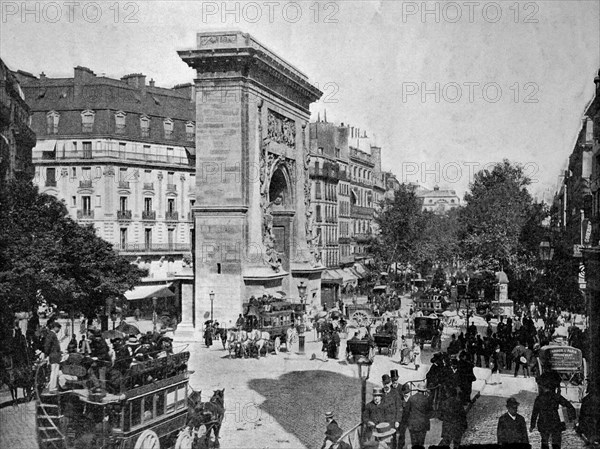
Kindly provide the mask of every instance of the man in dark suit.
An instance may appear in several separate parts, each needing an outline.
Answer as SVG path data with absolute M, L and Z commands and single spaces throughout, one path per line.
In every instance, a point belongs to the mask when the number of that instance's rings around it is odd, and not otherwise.
M 366 428 L 365 439 L 369 439 L 376 425 L 383 422 L 389 422 L 389 413 L 387 405 L 382 402 L 383 398 L 383 390 L 380 388 L 373 388 L 373 400 L 365 405 L 365 409 L 362 417 L 362 421 Z
M 508 399 L 506 404 L 507 412 L 500 417 L 498 421 L 497 432 L 497 440 L 499 445 L 508 445 L 512 446 L 522 444 L 529 444 L 529 440 L 528 436 L 526 423 L 524 417 L 517 413 L 518 409 L 519 403 L 516 399 L 512 397 Z
M 531 433 L 537 425 L 541 438 L 541 445 L 542 449 L 549 447 L 549 441 L 552 440 L 552 449 L 560 449 L 562 440 L 561 432 L 565 429 L 563 421 L 562 423 L 558 412 L 559 406 L 566 407 L 570 419 L 574 420 L 576 416 L 576 410 L 570 402 L 555 391 L 555 389 L 551 386 L 540 384 L 539 387 L 540 392 L 534 403 L 530 425 Z
M 432 408 L 430 398 L 426 395 L 427 389 L 424 382 L 417 383 L 417 393 L 410 397 L 407 402 L 404 411 L 403 417 L 407 425 L 410 434 L 412 447 L 424 447 L 426 434 L 430 429 L 430 423 Z
M 405 404 L 403 386 L 399 381 L 398 371 L 394 369 L 390 371 L 391 382 L 391 392 L 396 395 L 396 402 L 395 406 L 396 414 L 396 423 L 398 423 L 397 430 L 394 436 L 393 442 L 396 449 L 401 449 L 404 447 L 405 443 L 406 425 L 403 419 L 403 415 Z

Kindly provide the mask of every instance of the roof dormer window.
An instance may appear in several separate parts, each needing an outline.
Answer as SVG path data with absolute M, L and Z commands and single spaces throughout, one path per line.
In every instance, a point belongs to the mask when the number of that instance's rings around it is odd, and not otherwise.
M 149 138 L 150 132 L 150 118 L 145 115 L 140 116 L 140 121 L 141 137 L 144 138 Z
M 93 130 L 94 121 L 95 117 L 95 112 L 91 110 L 86 110 L 81 113 L 82 123 L 82 132 L 87 133 L 91 133 Z
M 186 137 L 188 141 L 194 141 L 195 139 L 195 126 L 194 122 L 187 122 L 186 125 Z
M 163 121 L 164 131 L 164 135 L 165 139 L 171 139 L 172 137 L 173 130 L 174 124 L 173 120 L 169 118 L 167 118 Z
M 60 116 L 59 112 L 52 110 L 54 111 L 49 111 L 46 116 L 47 124 L 47 134 L 58 134 L 58 127 Z
M 126 113 L 122 111 L 119 111 L 115 113 L 115 130 L 117 134 L 124 134 L 125 130 L 126 122 Z

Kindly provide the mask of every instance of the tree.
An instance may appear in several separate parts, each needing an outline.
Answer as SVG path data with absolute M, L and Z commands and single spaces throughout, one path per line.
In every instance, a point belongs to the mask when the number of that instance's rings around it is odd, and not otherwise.
M 403 183 L 394 193 L 393 198 L 385 198 L 380 205 L 380 212 L 376 215 L 375 220 L 380 230 L 378 237 L 371 242 L 370 251 L 374 256 L 377 265 L 387 268 L 393 263 L 407 264 L 413 261 L 418 248 L 418 243 L 421 233 L 423 218 L 421 210 L 422 204 L 420 199 L 416 196 L 413 188 Z
M 524 245 L 523 232 L 532 221 L 540 216 L 540 209 L 534 205 L 527 188 L 531 181 L 525 174 L 522 166 L 505 160 L 495 165 L 491 170 L 483 170 L 477 173 L 465 197 L 466 206 L 462 210 L 460 216 L 462 228 L 462 251 L 464 256 L 475 268 L 495 270 L 516 264 L 517 259 L 533 249 L 534 243 Z
M 9 182 L 0 193 L 0 280 L 0 301 L 1 315 L 0 332 L 11 328 L 14 312 L 34 310 L 43 298 L 63 310 L 90 314 L 105 305 L 107 297 L 121 298 L 126 291 L 134 287 L 147 272 L 136 267 L 112 250 L 112 245 L 97 236 L 92 226 L 81 226 L 69 217 L 64 203 L 49 195 L 41 194 L 31 182 L 18 180 Z

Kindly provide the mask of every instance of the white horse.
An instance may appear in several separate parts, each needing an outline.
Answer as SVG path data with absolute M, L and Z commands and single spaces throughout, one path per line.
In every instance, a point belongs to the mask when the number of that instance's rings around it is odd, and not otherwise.
M 234 331 L 232 330 L 228 332 L 227 339 L 227 348 L 229 352 L 229 357 L 231 358 L 232 351 L 239 356 L 245 356 L 248 337 L 248 333 L 244 330 Z
M 248 341 L 253 344 L 257 351 L 257 358 L 260 358 L 260 353 L 262 349 L 270 340 L 270 336 L 269 332 L 261 331 L 258 329 L 254 329 L 248 333 Z M 267 353 L 268 355 L 268 350 Z

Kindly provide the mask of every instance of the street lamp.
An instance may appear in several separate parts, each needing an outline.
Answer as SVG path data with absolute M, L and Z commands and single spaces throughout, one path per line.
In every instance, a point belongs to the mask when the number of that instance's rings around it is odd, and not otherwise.
M 551 261 L 553 259 L 554 253 L 554 249 L 551 245 L 550 241 L 546 240 L 544 240 L 540 242 L 539 249 L 539 255 L 541 260 L 545 262 Z
M 213 305 L 215 296 L 214 291 L 210 290 L 212 291 L 209 294 L 209 298 L 211 303 L 211 307 L 210 316 L 211 322 L 212 324 L 213 318 Z
M 298 286 L 298 290 L 301 304 L 303 308 L 302 315 L 302 321 L 298 327 L 299 336 L 298 337 L 299 346 L 298 351 L 301 354 L 303 354 L 305 350 L 304 319 L 304 311 L 306 295 L 307 287 L 302 280 Z
M 157 297 L 153 297 L 152 300 L 153 314 L 152 312 L 153 328 L 153 332 L 156 332 L 157 322 L 157 316 L 156 312 L 157 304 Z
M 364 356 L 360 356 L 357 361 L 359 376 L 361 380 L 361 436 L 365 435 L 364 434 L 364 424 L 362 421 L 362 417 L 364 413 L 366 404 L 366 389 L 367 381 L 369 378 L 371 366 L 373 362 L 368 358 Z

